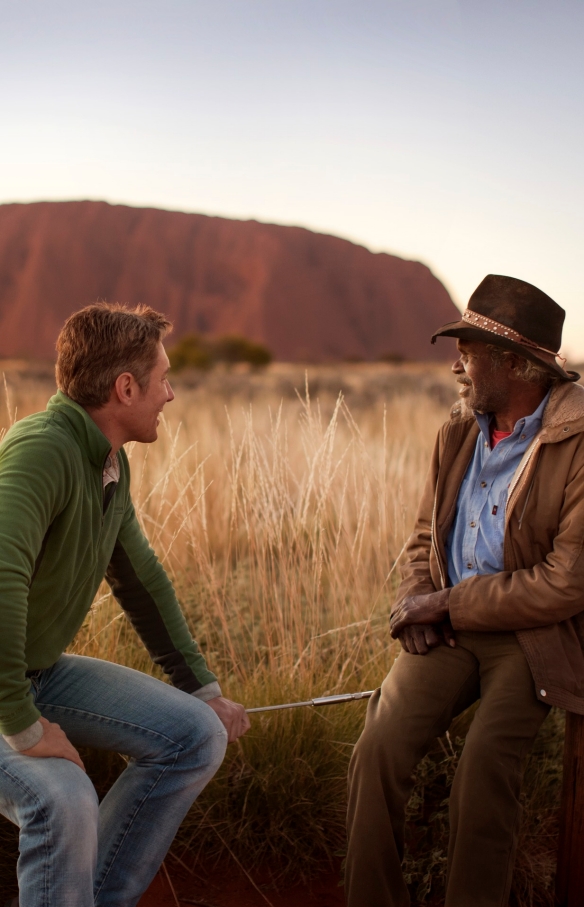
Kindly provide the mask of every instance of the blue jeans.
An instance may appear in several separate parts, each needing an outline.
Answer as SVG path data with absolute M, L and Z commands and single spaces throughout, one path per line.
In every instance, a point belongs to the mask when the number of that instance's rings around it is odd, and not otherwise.
M 66 759 L 29 757 L 12 750 L 0 736 L 0 812 L 20 827 L 20 854 L 18 862 L 19 907 L 134 907 L 156 873 L 187 810 L 222 763 L 228 735 L 214 711 L 199 699 L 139 672 L 104 661 L 64 654 L 54 666 L 31 676 L 36 705 L 45 718 L 60 725 L 73 744 L 115 751 L 129 756 L 128 765 L 100 804 L 91 781 L 79 767 Z

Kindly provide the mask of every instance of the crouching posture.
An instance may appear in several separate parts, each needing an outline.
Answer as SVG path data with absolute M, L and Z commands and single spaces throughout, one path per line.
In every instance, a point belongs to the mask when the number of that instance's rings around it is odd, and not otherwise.
M 401 870 L 404 842 L 404 809 L 412 788 L 412 772 L 435 737 L 446 732 L 453 718 L 479 699 L 451 792 L 446 907 L 505 907 L 508 902 L 520 820 L 519 796 L 525 758 L 551 705 L 584 714 L 584 391 L 573 383 L 578 377 L 557 363 L 564 312 L 555 302 L 532 285 L 512 278 L 490 275 L 477 287 L 461 320 L 445 326 L 435 334 L 458 337 L 459 357 L 452 367 L 460 385 L 460 402 L 440 431 L 391 620 L 392 635 L 400 640 L 402 650 L 380 690 L 371 698 L 364 731 L 356 746 L 350 769 L 347 887 L 349 907 L 408 907 L 409 897 Z
M 119 306 L 93 305 L 71 316 L 58 338 L 57 382 L 59 389 L 45 410 L 14 424 L 0 448 L 0 811 L 20 827 L 19 907 L 133 907 L 154 876 L 187 810 L 221 764 L 227 745 L 250 727 L 244 708 L 222 697 L 218 679 L 209 671 L 181 613 L 172 585 L 143 534 L 135 514 L 129 491 L 129 464 L 122 445 L 128 441 L 154 442 L 161 410 L 174 396 L 168 381 L 168 360 L 161 341 L 170 325 L 163 316 L 146 307 L 128 311 Z M 154 661 L 170 676 L 171 686 L 136 671 L 91 658 L 63 654 L 81 626 L 104 575 Z M 76 747 L 83 745 L 127 754 L 130 763 L 99 806 Z

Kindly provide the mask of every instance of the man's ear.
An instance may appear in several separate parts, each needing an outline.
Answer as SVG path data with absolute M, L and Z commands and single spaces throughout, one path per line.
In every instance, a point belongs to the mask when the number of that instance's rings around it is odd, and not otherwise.
M 124 372 L 117 377 L 112 390 L 112 396 L 123 405 L 130 406 L 135 396 L 137 384 L 132 374 L 128 372 Z

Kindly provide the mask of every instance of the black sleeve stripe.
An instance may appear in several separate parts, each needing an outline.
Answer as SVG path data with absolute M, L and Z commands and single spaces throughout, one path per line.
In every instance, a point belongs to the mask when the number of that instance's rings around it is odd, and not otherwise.
M 106 574 L 106 578 L 116 599 L 126 613 L 133 626 L 145 645 L 153 661 L 160 666 L 169 677 L 173 685 L 186 692 L 193 693 L 204 685 L 197 679 L 182 653 L 175 647 L 154 599 L 139 579 L 123 546 L 117 540 Z

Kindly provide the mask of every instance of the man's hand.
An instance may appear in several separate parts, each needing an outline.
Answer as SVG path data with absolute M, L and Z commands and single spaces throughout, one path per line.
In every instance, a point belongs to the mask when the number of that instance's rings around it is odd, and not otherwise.
M 407 597 L 397 606 L 391 615 L 390 622 L 391 634 L 393 638 L 398 638 L 406 627 L 413 625 L 441 624 L 449 620 L 449 588 L 438 592 L 422 595 L 416 595 Z
M 40 717 L 40 721 L 43 726 L 43 736 L 39 742 L 32 747 L 21 752 L 27 756 L 41 758 L 55 757 L 67 759 L 73 762 L 86 772 L 85 767 L 77 750 L 70 742 L 64 732 L 58 724 L 50 722 L 43 717 Z
M 439 626 L 425 625 L 416 625 L 406 626 L 399 635 L 399 640 L 402 647 L 406 652 L 416 655 L 424 655 L 428 653 L 430 649 L 444 643 L 450 646 L 455 646 L 454 631 L 449 623 L 445 623 Z
M 206 702 L 216 713 L 226 728 L 228 735 L 228 743 L 232 743 L 245 733 L 251 727 L 250 722 L 246 712 L 244 706 L 223 697 L 216 697 Z

